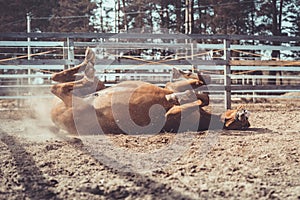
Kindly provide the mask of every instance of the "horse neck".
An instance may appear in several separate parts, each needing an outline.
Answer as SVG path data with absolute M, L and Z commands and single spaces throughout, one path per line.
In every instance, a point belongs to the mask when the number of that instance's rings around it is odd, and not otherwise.
M 223 129 L 224 125 L 224 124 L 221 119 L 221 115 L 213 114 L 204 110 L 201 107 L 200 110 L 201 120 L 200 120 L 202 125 L 205 126 L 206 129 Z

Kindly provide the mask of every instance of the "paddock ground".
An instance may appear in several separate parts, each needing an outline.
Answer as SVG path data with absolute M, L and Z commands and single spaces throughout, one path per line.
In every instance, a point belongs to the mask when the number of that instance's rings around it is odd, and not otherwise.
M 113 144 L 109 146 L 104 142 L 98 144 L 93 152 L 78 140 L 72 139 L 54 131 L 51 127 L 51 122 L 28 111 L 18 111 L 10 109 L 14 106 L 14 102 L 2 101 L 1 106 L 7 108 L 0 112 L 0 151 L 0 199 L 300 199 L 300 101 L 276 101 L 252 104 L 247 105 L 252 114 L 250 120 L 252 127 L 246 131 L 232 131 L 185 133 L 180 137 L 167 133 L 150 137 L 120 135 L 114 136 L 103 136 Z M 181 154 L 176 155 L 175 159 L 157 167 L 146 166 L 147 170 L 136 170 L 128 171 L 121 166 L 106 161 L 101 153 L 110 148 L 111 153 L 118 153 L 122 150 L 130 155 L 141 153 L 149 154 L 170 144 L 176 139 L 180 145 L 187 144 Z M 116 161 L 121 164 L 126 163 L 126 156 L 119 156 Z M 188 142 L 183 140 L 189 135 L 194 137 Z M 161 150 L 161 159 L 165 156 Z M 151 164 L 158 164 L 154 159 Z M 93 140 L 101 141 L 100 137 Z

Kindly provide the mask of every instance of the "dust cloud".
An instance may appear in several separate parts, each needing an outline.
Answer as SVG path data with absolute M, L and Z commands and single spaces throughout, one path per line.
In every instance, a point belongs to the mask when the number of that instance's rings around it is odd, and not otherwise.
M 22 122 L 23 124 L 25 133 L 24 134 L 25 137 L 31 140 L 38 141 L 45 141 L 53 139 L 58 139 L 58 134 L 57 136 L 58 131 L 53 123 L 51 119 L 51 110 L 54 105 L 58 100 L 55 98 L 48 98 L 40 99 L 42 98 L 38 99 L 32 99 L 28 100 L 29 110 L 29 112 L 22 118 Z

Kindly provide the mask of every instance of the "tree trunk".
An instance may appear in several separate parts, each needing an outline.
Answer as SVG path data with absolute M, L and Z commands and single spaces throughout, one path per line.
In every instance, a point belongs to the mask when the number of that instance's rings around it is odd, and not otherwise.
M 125 5 L 126 7 L 125 2 L 127 0 L 122 0 L 123 8 L 122 10 L 124 15 L 123 17 L 124 23 L 124 27 L 125 31 L 128 31 L 127 17 L 126 12 Z
M 175 14 L 176 12 L 176 19 L 177 23 L 176 26 L 176 30 L 177 32 L 181 32 L 182 23 L 181 10 L 181 5 L 182 7 L 181 1 L 175 1 L 175 5 L 176 9 Z
M 279 13 L 276 5 L 277 1 L 278 0 L 272 0 L 272 9 L 273 13 L 272 18 L 272 32 L 274 36 L 280 36 L 281 34 L 281 28 L 282 14 L 283 0 L 280 0 L 280 4 Z M 276 59 L 280 59 L 280 51 L 278 50 L 273 50 L 271 56 Z M 268 79 L 268 84 L 272 85 L 276 85 L 276 78 L 272 78 Z M 270 71 L 269 74 L 271 76 L 276 76 L 277 72 L 275 71 Z M 275 41 L 277 42 L 273 42 L 273 45 L 279 45 L 282 43 Z M 282 80 L 280 80 L 280 85 L 282 82 Z M 278 73 L 281 75 L 281 72 Z

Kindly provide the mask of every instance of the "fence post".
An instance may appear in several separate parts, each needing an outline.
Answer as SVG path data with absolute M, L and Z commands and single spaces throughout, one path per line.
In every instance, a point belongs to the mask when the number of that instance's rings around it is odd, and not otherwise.
M 191 60 L 194 60 L 194 44 L 192 40 L 191 41 L 190 43 L 191 47 Z M 192 68 L 192 70 L 193 70 L 193 69 Z
M 253 96 L 252 97 L 253 103 L 256 103 L 256 97 L 255 99 L 256 92 L 253 92 L 252 94 Z M 256 79 L 254 76 L 252 79 L 252 85 L 255 86 L 256 84 Z
M 70 68 L 74 67 L 75 63 L 74 62 L 75 57 L 74 52 L 74 41 L 73 39 L 68 37 L 67 40 L 67 53 L 68 57 L 67 58 L 69 63 L 73 63 L 72 64 L 68 64 L 68 68 Z
M 19 79 L 17 79 L 17 85 L 23 85 L 23 80 L 22 82 L 23 78 Z M 20 108 L 21 106 L 21 101 L 18 97 L 17 102 L 17 107 Z M 19 98 L 20 94 L 20 88 L 18 88 L 17 91 L 17 95 Z
M 229 63 L 230 59 L 230 41 L 226 39 L 224 39 L 224 60 L 226 61 L 226 65 L 224 67 L 224 77 L 225 95 L 225 101 L 224 103 L 225 109 L 230 109 L 231 107 L 231 78 L 230 76 L 231 72 L 231 68 Z
M 30 33 L 31 31 L 31 13 L 29 13 L 31 12 L 27 13 L 27 33 Z M 30 45 L 31 39 L 29 36 L 27 39 L 28 44 L 27 49 L 27 59 L 30 60 L 31 60 L 31 47 Z M 29 76 L 31 73 L 31 69 L 28 69 L 27 72 Z M 28 84 L 31 84 L 31 78 L 28 78 Z

